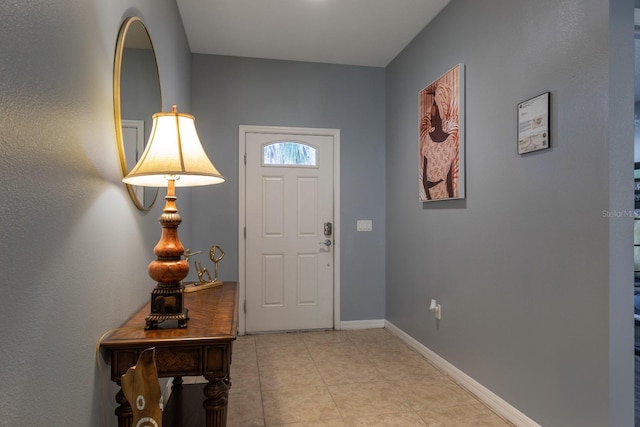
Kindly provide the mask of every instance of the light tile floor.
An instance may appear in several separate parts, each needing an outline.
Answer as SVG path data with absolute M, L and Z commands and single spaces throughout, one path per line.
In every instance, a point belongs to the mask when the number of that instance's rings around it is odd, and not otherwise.
M 281 426 L 293 427 L 390 426 L 396 427 L 413 426 L 441 427 L 488 426 L 494 427 L 512 426 L 489 409 L 472 394 L 457 384 L 391 333 L 384 329 L 355 330 L 240 336 L 235 344 L 231 369 L 232 386 L 229 399 L 228 427 Z

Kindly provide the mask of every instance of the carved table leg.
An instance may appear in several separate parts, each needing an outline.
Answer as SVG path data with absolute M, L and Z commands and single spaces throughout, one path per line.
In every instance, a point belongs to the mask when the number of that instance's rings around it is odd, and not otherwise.
M 203 404 L 206 412 L 206 427 L 226 427 L 228 398 L 229 394 L 229 381 L 228 377 L 207 377 L 208 382 L 204 388 L 204 394 L 206 398 Z
M 181 390 L 182 388 L 183 383 L 183 379 L 181 376 L 177 376 L 173 378 L 172 386 L 172 390 L 175 391 Z
M 120 405 L 114 411 L 118 418 L 118 427 L 132 427 L 133 421 L 133 413 L 132 409 L 123 392 L 121 388 L 120 389 L 115 396 L 116 402 Z

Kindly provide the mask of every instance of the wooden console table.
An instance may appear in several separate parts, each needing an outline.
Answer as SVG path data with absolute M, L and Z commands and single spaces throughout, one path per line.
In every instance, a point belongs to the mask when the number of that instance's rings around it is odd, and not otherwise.
M 182 376 L 204 376 L 208 382 L 204 387 L 205 426 L 209 427 L 226 425 L 227 406 L 230 383 L 229 376 L 233 341 L 236 339 L 238 318 L 238 287 L 236 282 L 225 282 L 220 286 L 200 291 L 184 294 L 185 302 L 189 318 L 187 328 L 163 329 L 164 322 L 159 324 L 159 330 L 145 330 L 145 319 L 150 311 L 149 303 L 143 307 L 125 323 L 101 342 L 100 346 L 107 351 L 110 357 L 111 380 L 121 386 L 121 377 L 130 367 L 135 365 L 141 352 L 150 347 L 155 347 L 156 363 L 159 377 L 174 377 L 174 390 L 182 388 Z M 121 388 L 115 397 L 120 406 L 114 411 L 118 417 L 118 427 L 132 427 L 132 410 L 123 393 Z

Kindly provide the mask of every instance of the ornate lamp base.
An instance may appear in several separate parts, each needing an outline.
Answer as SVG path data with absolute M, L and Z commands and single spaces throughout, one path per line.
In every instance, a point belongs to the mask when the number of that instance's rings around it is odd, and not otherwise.
M 151 313 L 147 316 L 145 329 L 156 329 L 159 322 L 170 320 L 178 320 L 178 328 L 187 328 L 188 311 L 184 306 L 184 287 L 181 281 L 188 275 L 189 269 L 188 262 L 181 258 L 185 251 L 178 237 L 178 227 L 181 221 L 175 202 L 175 179 L 169 179 L 168 183 L 165 207 L 159 219 L 162 228 L 162 232 L 160 240 L 154 249 L 154 253 L 158 258 L 150 263 L 148 268 L 150 277 L 158 283 L 151 293 Z
M 183 298 L 184 290 L 182 286 L 178 288 L 166 289 L 156 287 L 151 294 L 151 312 L 146 318 L 146 323 L 145 330 L 157 329 L 158 323 L 169 320 L 174 320 L 178 321 L 178 328 L 187 328 L 188 314 L 188 309 L 184 307 L 184 302 Z

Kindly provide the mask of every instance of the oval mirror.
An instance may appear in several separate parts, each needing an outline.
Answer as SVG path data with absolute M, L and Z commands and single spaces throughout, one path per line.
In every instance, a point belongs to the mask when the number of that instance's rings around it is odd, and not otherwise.
M 152 115 L 162 110 L 161 91 L 157 63 L 152 43 L 144 23 L 138 17 L 129 17 L 122 24 L 117 41 L 114 65 L 114 107 L 117 143 L 123 177 L 134 167 L 143 151 L 151 130 Z M 136 207 L 145 211 L 150 209 L 157 198 L 158 188 L 141 187 L 125 184 Z

